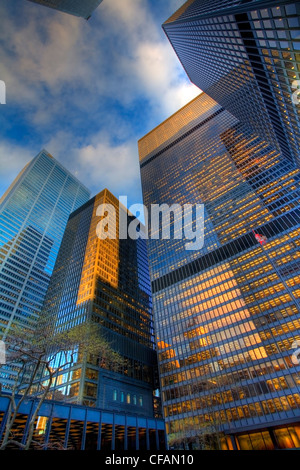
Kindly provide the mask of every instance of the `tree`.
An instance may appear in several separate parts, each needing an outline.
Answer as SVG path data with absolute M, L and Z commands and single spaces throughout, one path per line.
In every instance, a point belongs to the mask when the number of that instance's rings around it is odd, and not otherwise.
M 65 370 L 74 364 L 78 356 L 92 355 L 98 357 L 99 363 L 103 363 L 111 369 L 118 370 L 123 364 L 123 360 L 119 354 L 113 350 L 101 333 L 100 326 L 93 324 L 82 324 L 71 329 L 54 333 L 50 331 L 46 324 L 43 320 L 34 331 L 21 329 L 16 327 L 12 329 L 9 336 L 6 340 L 7 360 L 5 367 L 9 366 L 14 368 L 17 372 L 13 387 L 9 394 L 0 392 L 0 396 L 4 396 L 9 399 L 8 417 L 0 450 L 5 450 L 9 444 L 13 444 L 21 449 L 28 450 L 33 441 L 35 422 L 44 401 L 49 395 L 53 386 L 55 378 Z M 37 405 L 30 419 L 25 445 L 14 438 L 12 430 L 19 410 L 24 400 L 37 400 Z

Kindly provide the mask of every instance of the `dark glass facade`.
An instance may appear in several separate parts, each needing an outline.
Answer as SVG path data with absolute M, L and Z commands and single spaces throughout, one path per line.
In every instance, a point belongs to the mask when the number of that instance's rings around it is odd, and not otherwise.
M 89 191 L 58 162 L 49 154 L 44 149 L 25 167 L 0 200 L 0 338 L 4 340 L 8 334 L 12 325 L 33 329 L 39 317 L 64 231 L 70 213 L 87 201 L 90 196 Z M 5 380 L 10 381 L 9 373 Z
M 102 0 L 83 0 L 85 1 L 79 0 L 28 0 L 35 3 L 36 3 L 67 13 L 87 19 L 90 17 L 94 10 L 98 7 Z
M 106 410 L 59 402 L 50 400 L 46 400 L 42 405 L 35 421 L 33 439 L 30 450 L 100 450 L 108 452 L 112 450 L 121 452 L 125 450 L 131 451 L 140 450 L 162 451 L 166 449 L 164 421 L 160 419 L 139 417 L 130 413 L 110 412 Z M 19 442 L 26 440 L 30 420 L 38 402 L 34 400 L 27 401 L 21 405 L 12 431 L 15 439 Z M 7 398 L 1 396 L 0 401 L 0 444 L 6 422 L 9 402 Z M 10 444 L 8 449 L 19 449 L 15 444 Z
M 217 1 L 189 0 L 168 20 L 164 23 L 163 27 L 176 53 L 192 82 L 228 110 L 243 123 L 248 125 L 264 139 L 269 140 L 286 159 L 300 166 L 299 102 L 295 90 L 299 88 L 300 58 L 300 2 L 282 1 L 249 1 L 235 0 Z
M 139 141 L 140 162 L 144 202 L 150 213 L 150 204 L 204 204 L 204 247 L 200 250 L 186 251 L 184 239 L 156 240 L 149 235 L 148 249 L 153 298 L 153 309 L 157 346 L 163 408 L 168 434 L 175 436 L 181 433 L 196 437 L 208 426 L 222 431 L 222 447 L 227 448 L 247 448 L 251 434 L 254 442 L 259 433 L 265 432 L 266 442 L 275 443 L 271 430 L 279 425 L 283 436 L 288 422 L 291 427 L 296 426 L 299 444 L 300 398 L 300 366 L 292 361 L 292 343 L 300 339 L 299 320 L 300 306 L 299 273 L 300 243 L 300 171 L 271 144 L 203 93 L 148 134 Z M 260 246 L 251 230 L 267 236 L 267 243 Z M 232 441 L 229 435 L 237 435 Z
M 53 396 L 106 409 L 130 412 L 145 416 L 155 416 L 159 414 L 159 398 L 155 396 L 155 390 L 158 386 L 157 371 L 157 361 L 154 343 L 152 316 L 152 301 L 146 245 L 145 239 L 119 239 L 119 201 L 108 190 L 104 190 L 72 214 L 69 219 L 45 302 L 44 312 L 54 326 L 54 331 L 69 329 L 79 324 L 90 322 L 100 325 L 102 333 L 112 346 L 124 359 L 124 366 L 118 371 L 108 370 L 104 364 L 80 359 L 68 370 L 58 377 L 54 387 Z M 108 236 L 105 240 L 98 237 L 97 227 L 101 219 L 97 213 L 98 207 L 102 204 L 108 204 L 115 209 L 117 231 L 115 236 L 108 222 Z M 126 227 L 134 219 L 123 207 L 120 211 L 125 217 Z M 110 223 L 114 226 L 112 213 Z

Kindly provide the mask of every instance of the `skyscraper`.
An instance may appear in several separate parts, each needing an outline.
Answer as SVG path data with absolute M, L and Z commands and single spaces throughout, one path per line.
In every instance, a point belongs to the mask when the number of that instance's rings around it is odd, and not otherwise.
M 29 1 L 55 9 L 73 15 L 85 18 L 85 19 L 89 19 L 94 10 L 98 7 L 102 0 L 29 0 Z
M 257 132 L 245 125 L 207 95 L 203 93 L 145 136 L 139 142 L 140 165 L 145 206 L 150 210 L 151 204 L 204 204 L 204 247 L 200 250 L 186 250 L 184 239 L 148 239 L 148 248 L 153 298 L 153 311 L 157 344 L 163 409 L 168 434 L 176 437 L 180 435 L 195 441 L 206 433 L 220 437 L 223 449 L 271 449 L 275 447 L 300 447 L 300 364 L 294 353 L 300 337 L 299 314 L 300 310 L 299 269 L 300 245 L 300 171 L 273 146 Z M 255 236 L 261 235 L 261 245 Z
M 158 400 L 153 393 L 158 386 L 157 377 L 157 360 L 154 345 L 151 291 L 145 239 L 119 238 L 119 222 L 124 219 L 125 229 L 134 219 L 122 205 L 119 213 L 119 202 L 106 188 L 70 215 L 46 298 L 44 309 L 45 316 L 53 327 L 54 332 L 69 329 L 79 324 L 100 324 L 103 335 L 111 345 L 124 359 L 124 366 L 118 371 L 109 370 L 104 364 L 81 358 L 59 377 L 55 386 L 55 395 L 74 402 L 99 407 L 108 410 L 114 410 L 152 417 L 159 411 L 154 409 L 158 404 Z M 101 238 L 97 230 L 104 212 L 100 215 L 98 207 L 112 207 L 115 214 L 110 215 L 108 226 L 107 238 Z
M 34 328 L 41 310 L 64 231 L 70 213 L 88 200 L 90 196 L 89 191 L 57 161 L 43 149 L 32 161 L 27 164 L 0 200 L 0 287 L 1 291 L 0 306 L 0 337 L 5 339 L 12 325 L 27 328 Z
M 192 82 L 241 121 L 251 126 L 254 132 L 258 132 L 263 139 L 268 139 L 286 159 L 300 165 L 300 135 L 299 128 L 300 102 L 298 93 L 300 84 L 300 2 L 284 1 L 259 1 L 226 0 L 221 2 L 217 0 L 189 0 L 173 15 L 164 23 L 163 27 L 178 57 Z

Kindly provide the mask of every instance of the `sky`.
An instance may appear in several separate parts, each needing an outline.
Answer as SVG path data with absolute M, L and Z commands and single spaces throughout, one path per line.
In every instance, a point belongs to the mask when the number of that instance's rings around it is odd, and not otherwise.
M 128 205 L 142 202 L 142 196 L 137 141 L 199 94 L 200 90 L 191 83 L 163 31 L 161 24 L 183 4 L 185 0 L 104 0 L 94 12 L 89 21 L 47 8 L 25 0 L 0 0 L 0 79 L 6 84 L 6 104 L 0 104 L 0 197 L 26 163 L 44 148 L 91 190 L 92 197 L 106 187 L 117 197 L 124 195 L 128 197 Z

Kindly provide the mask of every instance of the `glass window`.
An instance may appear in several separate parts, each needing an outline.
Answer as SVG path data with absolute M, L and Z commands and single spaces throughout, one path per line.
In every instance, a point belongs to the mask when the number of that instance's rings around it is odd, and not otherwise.
M 284 31 L 277 31 L 277 34 L 280 39 L 287 39 L 287 33 Z
M 289 5 L 285 6 L 286 14 L 289 15 L 297 14 L 296 5 L 294 4 Z
M 283 49 L 287 49 L 289 45 L 289 43 L 285 41 L 281 41 L 280 43 L 280 47 Z
M 280 28 L 283 29 L 284 27 L 284 23 L 282 18 L 274 20 L 275 26 L 276 28 Z
M 294 444 L 293 440 L 287 428 L 281 428 L 283 429 L 278 429 L 274 430 L 274 433 L 276 437 L 279 447 L 284 449 L 287 448 L 291 448 L 295 447 Z
M 252 444 L 250 438 L 248 434 L 243 435 L 237 436 L 238 445 L 241 451 L 242 450 L 253 450 Z
M 288 18 L 288 23 L 290 27 L 299 27 L 299 19 L 297 18 Z
M 281 11 L 280 7 L 276 7 L 272 8 L 272 13 L 274 17 L 275 17 L 281 16 Z
M 33 438 L 32 442 L 30 446 L 30 449 L 34 450 L 38 449 L 42 449 L 43 447 L 46 431 L 49 424 L 49 418 L 47 417 L 42 416 L 38 416 L 35 421 L 34 429 Z
M 270 20 L 265 20 L 264 22 L 263 20 L 264 27 L 267 28 L 272 28 L 272 24 Z
M 291 34 L 292 39 L 300 39 L 300 30 L 293 30 L 290 32 Z
M 269 14 L 268 9 L 262 9 L 264 10 L 260 10 L 260 11 L 262 18 L 268 18 L 269 16 Z

